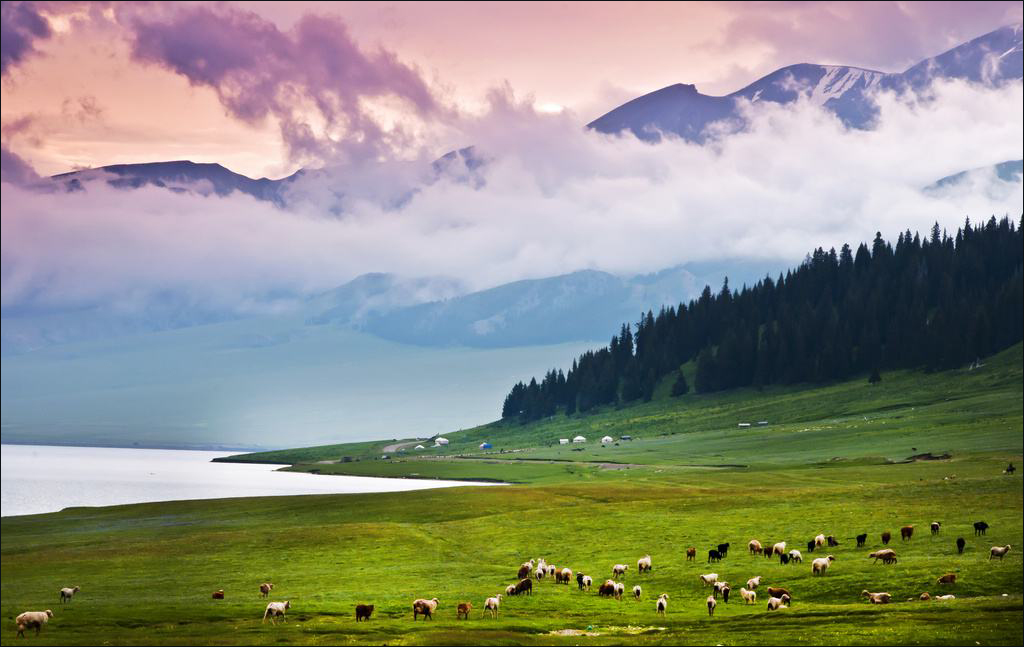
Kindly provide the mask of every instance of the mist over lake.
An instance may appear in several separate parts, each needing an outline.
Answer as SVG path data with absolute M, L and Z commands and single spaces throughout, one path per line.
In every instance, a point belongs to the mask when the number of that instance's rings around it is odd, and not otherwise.
M 0 448 L 2 463 L 0 516 L 39 514 L 79 506 L 104 506 L 159 501 L 339 493 L 391 492 L 467 485 L 458 481 L 400 479 L 347 476 L 328 476 L 276 471 L 280 465 L 223 463 L 212 463 L 213 458 L 230 455 L 230 452 L 51 446 L 2 444 Z

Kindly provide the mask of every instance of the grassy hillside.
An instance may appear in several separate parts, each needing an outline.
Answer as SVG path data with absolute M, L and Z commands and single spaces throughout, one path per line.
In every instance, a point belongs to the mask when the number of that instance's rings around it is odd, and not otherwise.
M 860 381 L 824 387 L 683 397 L 580 418 L 558 418 L 527 426 L 495 424 L 450 435 L 453 447 L 442 454 L 380 461 L 378 443 L 303 450 L 296 469 L 413 476 L 499 478 L 523 485 L 367 495 L 336 495 L 155 503 L 2 518 L 1 644 L 16 644 L 12 617 L 24 610 L 52 608 L 56 615 L 34 644 L 791 644 L 1020 644 L 1024 614 L 1021 477 L 1001 474 L 1006 462 L 1022 460 L 1022 358 L 1019 344 L 976 370 L 933 374 L 886 374 L 878 387 Z M 643 600 L 610 600 L 545 580 L 536 583 L 534 596 L 506 599 L 497 621 L 482 615 L 483 600 L 513 582 L 518 563 L 539 555 L 603 581 L 617 562 L 632 565 L 623 582 L 643 586 Z M 785 542 L 804 551 L 804 564 L 787 565 L 746 554 L 750 538 Z M 813 577 L 805 543 L 819 532 L 838 537 L 834 564 L 824 576 Z M 716 572 L 733 585 L 733 599 L 708 617 L 698 573 Z M 889 545 L 900 555 L 898 565 L 873 564 L 866 554 L 880 547 L 880 532 L 915 524 L 914 539 Z M 276 583 L 271 599 L 292 601 L 287 624 L 260 623 L 265 602 L 256 592 L 262 580 Z M 794 606 L 772 614 L 765 611 L 767 584 L 791 589 Z M 442 602 L 433 622 L 412 622 L 411 600 L 436 596 Z M 737 591 L 753 575 L 765 576 L 756 606 L 743 606 Z M 551 444 L 551 439 L 579 433 L 591 439 L 582 453 Z M 722 564 L 706 564 L 707 549 L 727 540 L 734 547 Z M 895 603 L 874 607 L 859 597 L 862 590 L 891 592 Z M 602 434 L 639 436 L 639 440 L 601 449 L 594 442 Z M 357 602 L 377 605 L 372 621 L 356 624 L 352 611 Z M 56 591 L 71 584 L 83 587 L 72 603 L 61 608 Z M 655 562 L 652 574 L 635 574 L 636 559 L 649 552 Z M 671 595 L 668 615 L 657 616 L 653 600 L 663 591 Z M 455 606 L 465 600 L 475 605 L 470 621 L 456 621 Z M 951 459 L 903 462 L 911 454 L 948 452 Z M 990 546 L 1013 544 L 1005 560 L 987 560 Z M 917 601 L 922 591 L 957 595 L 949 602 Z M 485 456 L 475 448 L 483 438 L 508 451 Z M 971 524 L 982 519 L 992 526 L 986 537 L 974 537 Z M 934 580 L 947 571 L 959 574 L 956 585 L 939 586 Z M 740 430 L 736 422 L 765 420 L 771 425 Z M 967 539 L 967 551 L 959 556 L 953 544 L 958 535 Z M 700 550 L 696 563 L 684 560 L 688 545 Z M 856 549 L 854 535 L 869 533 L 867 546 Z M 941 534 L 931 537 L 927 525 L 941 520 Z M 223 588 L 228 599 L 210 600 L 210 591 Z M 362 459 L 347 463 L 319 463 L 344 456 Z

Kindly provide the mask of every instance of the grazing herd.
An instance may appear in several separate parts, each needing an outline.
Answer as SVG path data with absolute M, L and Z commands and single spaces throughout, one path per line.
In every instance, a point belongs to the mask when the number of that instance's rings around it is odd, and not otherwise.
M 497 618 L 504 596 L 533 595 L 534 582 L 553 576 L 556 584 L 569 584 L 574 576 L 580 592 L 589 592 L 593 584 L 592 576 L 564 567 L 560 569 L 542 559 L 522 563 L 517 571 L 517 582 L 508 585 L 503 593 L 485 599 L 483 608 L 492 618 Z M 787 542 L 766 543 L 753 539 L 747 543 L 750 556 L 779 557 L 780 564 L 801 564 L 802 553 L 796 549 L 786 550 Z M 698 574 L 702 588 L 711 587 L 711 593 L 705 601 L 709 617 L 713 617 L 720 597 L 727 605 L 732 587 L 716 573 Z M 622 600 L 626 587 L 620 580 L 626 577 L 629 565 L 620 563 L 612 565 L 611 576 L 598 587 L 598 596 Z M 35 629 L 36 635 L 53 615 L 52 610 L 24 612 L 15 618 L 19 637 L 24 637 L 25 629 Z M 792 605 L 792 594 L 788 588 L 767 586 L 767 610 L 771 612 Z M 419 598 L 412 603 L 413 619 L 432 620 L 439 606 L 439 598 Z M 738 590 L 745 606 L 755 604 L 763 576 L 759 575 L 746 580 L 746 585 Z M 291 602 L 285 601 L 268 602 L 263 615 L 263 624 L 268 618 L 276 625 L 279 618 L 285 620 Z M 808 553 L 820 548 L 840 546 L 834 536 L 821 533 L 807 543 Z M 887 566 L 898 562 L 894 549 L 884 548 L 869 553 L 868 558 Z M 812 576 L 824 576 L 836 559 L 832 554 L 811 561 Z M 865 589 L 860 595 L 872 604 L 889 604 L 894 596 L 888 592 L 872 592 Z M 708 550 L 708 563 L 720 562 L 727 557 L 730 543 L 721 543 Z M 369 621 L 374 611 L 374 605 L 358 604 L 355 608 L 356 622 Z M 649 574 L 654 567 L 650 554 L 637 559 L 637 574 Z M 59 589 L 59 597 L 62 604 L 69 603 L 82 588 L 75 586 Z M 1012 550 L 1009 545 L 990 547 L 989 561 L 996 558 L 1002 559 Z M 666 615 L 669 593 L 662 593 L 656 598 L 655 609 L 657 614 Z M 470 602 L 457 603 L 456 618 L 468 620 L 473 606 Z M 945 573 L 935 581 L 940 585 L 954 585 L 957 580 L 957 573 Z M 925 591 L 916 600 L 951 600 L 956 598 L 951 594 L 932 596 Z M 914 525 L 900 527 L 901 541 L 912 541 Z M 260 597 L 267 598 L 274 587 L 273 583 L 265 582 L 258 585 Z M 975 536 L 984 535 L 989 527 L 984 521 L 974 522 Z M 643 588 L 637 584 L 632 587 L 633 599 L 640 602 L 643 595 Z M 956 542 L 957 554 L 963 554 L 966 544 L 964 537 L 957 537 Z M 942 524 L 936 521 L 929 524 L 932 536 L 940 534 Z M 867 532 L 856 536 L 857 548 L 863 547 L 867 540 Z M 696 547 L 686 548 L 686 560 L 692 562 L 696 554 Z M 226 592 L 221 588 L 211 594 L 214 600 L 223 600 Z M 892 534 L 885 530 L 880 536 L 882 543 L 888 545 Z

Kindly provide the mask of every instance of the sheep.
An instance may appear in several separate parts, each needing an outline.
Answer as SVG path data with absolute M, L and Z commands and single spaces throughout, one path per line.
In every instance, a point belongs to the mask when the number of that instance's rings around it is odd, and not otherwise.
M 593 581 L 591 576 L 583 576 L 582 586 L 585 590 L 590 591 L 592 586 Z
M 274 588 L 274 584 L 270 583 L 262 583 L 259 587 L 261 597 L 265 598 L 269 596 L 269 592 Z
M 812 575 L 823 575 L 829 567 L 831 562 L 835 559 L 832 555 L 826 556 L 828 557 L 815 559 L 812 563 Z
M 951 594 L 947 594 L 945 595 L 935 596 L 934 599 L 937 600 L 951 600 L 955 599 L 955 595 Z
M 566 567 L 556 572 L 555 579 L 556 577 L 556 583 L 562 583 L 568 585 L 572 577 L 573 573 L 570 568 Z
M 53 615 L 53 611 L 48 609 L 44 611 L 29 611 L 21 613 L 15 618 L 17 626 L 17 635 L 23 638 L 25 629 L 34 629 L 37 636 L 41 629 Z
M 687 561 L 693 561 L 695 557 L 696 553 L 696 547 L 688 547 L 686 553 Z
M 929 593 L 928 592 L 924 592 L 920 595 L 919 600 L 923 601 L 927 601 L 931 599 L 931 597 Z
M 866 542 L 867 537 L 867 533 L 863 533 L 856 536 L 857 546 L 859 548 L 864 546 Z
M 617 564 L 613 566 L 612 572 L 613 578 L 617 579 L 625 574 L 628 569 L 628 565 L 624 564 Z
M 665 615 L 667 608 L 667 602 L 670 596 L 666 593 L 662 593 L 659 597 L 657 601 L 656 606 L 657 613 L 661 615 Z
M 839 542 L 837 541 L 833 535 L 828 535 L 826 538 L 826 542 L 829 547 L 835 547 L 839 546 Z
M 66 587 L 61 589 L 59 593 L 61 603 L 70 602 L 73 597 L 76 593 L 80 591 L 80 586 L 75 586 L 70 588 Z
M 523 563 L 519 568 L 517 572 L 517 579 L 523 579 L 530 576 L 531 571 L 533 570 L 529 563 Z
M 605 581 L 599 588 L 598 592 L 599 596 L 616 597 L 616 583 L 611 579 Z
M 369 620 L 373 613 L 373 604 L 356 604 L 356 622 L 363 620 Z
M 727 557 L 727 554 L 730 547 L 730 543 L 722 543 L 718 544 L 717 549 L 723 558 Z
M 650 555 L 646 555 L 638 560 L 637 565 L 637 569 L 639 573 L 649 572 L 652 568 L 652 560 Z
M 883 564 L 889 564 L 897 562 L 895 550 L 889 549 L 882 549 L 871 553 L 867 556 L 874 559 L 876 564 L 879 559 L 883 560 Z
M 635 585 L 632 590 L 635 599 L 639 601 L 641 598 L 642 593 L 642 589 L 640 585 Z
M 498 594 L 497 596 L 487 598 L 485 601 L 484 609 L 490 612 L 492 618 L 496 618 L 498 614 L 502 595 Z
M 1011 546 L 1009 544 L 1003 547 L 993 546 L 990 550 L 990 560 L 994 557 L 998 557 L 1001 561 L 1006 553 L 1011 550 Z
M 718 573 L 710 573 L 708 574 L 699 575 L 703 587 L 704 586 L 712 585 L 718 581 Z
M 956 584 L 957 574 L 953 573 L 948 573 L 941 576 L 937 579 L 937 584 Z
M 758 587 L 763 576 L 757 576 L 752 578 L 748 579 L 747 584 L 747 588 L 754 590 Z
M 957 551 L 958 549 L 958 554 L 962 554 L 964 550 L 966 542 L 963 537 L 959 537 L 956 541 Z
M 721 561 L 722 557 L 719 551 L 715 549 L 710 549 L 708 552 L 708 558 L 707 562 L 710 563 L 713 561 Z
M 212 599 L 221 599 L 221 600 L 225 599 L 224 592 L 222 589 L 212 593 Z
M 763 556 L 766 558 L 770 558 L 774 556 L 774 545 L 769 542 L 764 545 L 763 552 Z
M 789 564 L 790 560 L 790 556 L 788 553 L 784 553 L 779 555 L 780 560 L 780 564 L 784 565 Z
M 532 580 L 528 578 L 524 578 L 517 583 L 514 587 L 513 595 L 520 595 L 525 592 L 532 597 L 532 592 L 533 584 Z
M 776 611 L 784 605 L 789 606 L 790 599 L 788 595 L 784 594 L 780 597 L 771 597 L 768 602 L 767 609 L 769 611 Z
M 721 588 L 721 592 L 724 603 L 728 603 L 729 596 L 731 591 L 731 589 L 727 584 Z
M 720 593 L 726 588 L 728 587 L 728 583 L 724 581 L 716 581 L 713 585 L 713 597 L 717 598 Z
M 907 525 L 900 528 L 901 536 L 901 541 L 908 541 L 912 539 L 914 529 L 914 525 Z
M 881 540 L 884 545 L 886 545 L 890 542 L 891 538 L 891 533 L 888 531 L 884 531 L 881 535 Z
M 786 553 L 786 542 L 785 541 L 774 544 L 772 551 L 772 555 L 780 555 Z
M 505 594 L 509 596 L 512 596 L 516 594 L 516 586 L 513 584 L 511 584 L 506 587 Z
M 783 595 L 790 596 L 791 594 L 789 590 L 784 588 L 778 587 L 767 587 L 767 591 L 770 597 L 777 597 L 781 598 Z
M 276 617 L 280 616 L 284 619 L 286 619 L 286 612 L 290 607 L 290 601 L 286 601 L 282 602 L 271 602 L 267 605 L 262 622 L 264 624 L 268 616 L 270 617 L 272 624 L 276 625 Z
M 755 604 L 757 595 L 756 591 L 746 589 L 741 587 L 740 592 L 742 598 L 745 604 Z
M 981 535 L 985 535 L 989 526 L 986 522 L 980 521 L 973 524 L 976 536 Z
M 433 612 L 436 611 L 439 601 L 437 597 L 430 599 L 418 599 L 414 601 L 412 606 L 414 614 L 414 621 L 416 620 L 418 615 L 423 615 L 425 619 L 432 619 Z
M 718 605 L 714 597 L 709 596 L 706 601 L 707 606 L 708 610 L 709 616 L 713 616 L 715 607 Z
M 548 564 L 546 568 L 547 568 L 547 575 L 549 576 L 553 576 L 557 571 L 557 567 L 554 565 Z
M 468 620 L 469 615 L 472 608 L 472 603 L 467 602 L 457 604 L 457 619 L 464 619 Z
M 791 562 L 798 563 L 802 563 L 802 555 L 800 551 L 796 549 L 792 549 L 789 553 L 789 558 Z
M 820 547 L 825 544 L 826 538 L 824 534 L 818 534 L 814 539 L 815 547 Z
M 872 604 L 888 604 L 891 600 L 891 594 L 887 592 L 882 592 L 874 593 L 864 590 L 862 592 L 862 596 L 867 597 Z
M 625 585 L 620 582 L 615 582 L 615 598 L 621 601 L 623 595 L 625 591 Z
M 932 536 L 940 533 L 941 522 L 933 521 L 930 525 Z
M 748 544 L 748 550 L 751 555 L 761 554 L 762 550 L 762 545 L 757 539 L 752 539 Z
M 812 539 L 807 542 L 807 551 L 813 553 L 816 546 L 816 542 Z
M 534 573 L 534 575 L 535 579 L 539 580 L 543 578 L 544 577 L 546 573 L 546 569 L 538 567 Z
M 579 590 L 584 590 L 583 580 L 584 576 L 585 575 L 581 572 L 576 574 L 576 579 L 578 586 Z

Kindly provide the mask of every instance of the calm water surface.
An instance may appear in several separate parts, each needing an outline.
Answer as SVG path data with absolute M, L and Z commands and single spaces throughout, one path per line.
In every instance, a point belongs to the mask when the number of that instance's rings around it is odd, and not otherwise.
M 0 448 L 0 515 L 7 516 L 54 512 L 71 506 L 101 506 L 160 501 L 219 498 L 336 493 L 392 492 L 468 485 L 464 482 L 319 475 L 275 471 L 281 465 L 210 463 L 214 457 L 231 455 L 231 452 L 13 445 L 2 444 Z

